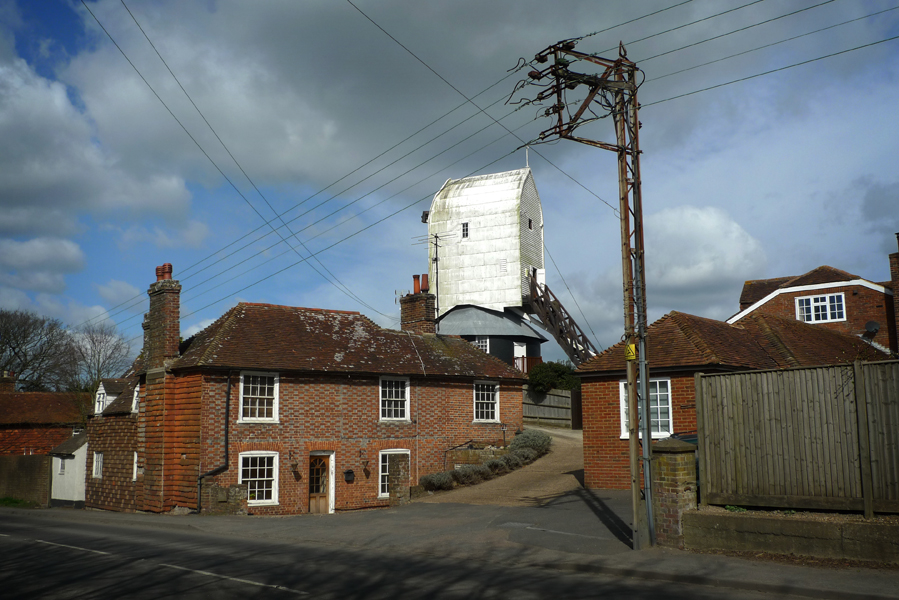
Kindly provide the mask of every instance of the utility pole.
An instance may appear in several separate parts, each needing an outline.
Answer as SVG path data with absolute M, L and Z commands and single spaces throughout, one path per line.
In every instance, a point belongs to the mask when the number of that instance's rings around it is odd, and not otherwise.
M 623 44 L 619 44 L 619 58 L 612 60 L 574 50 L 577 40 L 566 40 L 550 46 L 535 56 L 536 68 L 528 73 L 530 80 L 519 84 L 515 91 L 527 85 L 539 85 L 542 89 L 531 103 L 553 102 L 544 112 L 544 116 L 555 119 L 554 125 L 539 134 L 539 142 L 559 137 L 615 152 L 618 157 L 619 198 L 627 388 L 627 404 L 632 502 L 634 518 L 633 538 L 634 550 L 655 543 L 654 521 L 652 511 L 651 458 L 651 438 L 649 395 L 649 377 L 645 339 L 646 329 L 646 305 L 642 206 L 639 158 L 639 127 L 637 93 L 637 65 L 628 59 Z M 575 132 L 578 127 L 609 115 L 613 117 L 616 139 L 614 144 L 577 136 Z M 572 72 L 568 67 L 578 61 L 591 63 L 601 68 L 599 75 Z M 641 507 L 638 423 L 642 434 L 645 511 Z M 567 93 L 586 85 L 587 95 L 578 102 L 567 102 Z M 639 362 L 639 386 L 637 375 L 635 362 Z M 573 115 L 569 108 L 578 105 Z

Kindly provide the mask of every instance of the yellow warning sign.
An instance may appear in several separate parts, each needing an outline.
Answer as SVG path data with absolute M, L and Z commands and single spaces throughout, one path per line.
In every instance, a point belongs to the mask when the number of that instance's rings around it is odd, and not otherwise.
M 627 361 L 637 360 L 636 346 L 633 344 L 628 344 L 626 347 L 626 352 L 625 357 Z

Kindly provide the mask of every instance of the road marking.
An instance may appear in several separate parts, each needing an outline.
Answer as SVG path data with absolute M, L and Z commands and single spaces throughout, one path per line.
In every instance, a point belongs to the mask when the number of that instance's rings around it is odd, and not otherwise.
M 160 566 L 218 578 L 241 583 L 262 587 L 275 589 L 292 593 L 299 595 L 307 595 L 309 593 L 277 585 L 266 584 L 250 580 L 222 575 L 206 571 L 193 569 L 169 564 L 160 564 Z
M 529 526 L 525 529 L 545 532 L 578 537 L 582 537 L 592 539 L 597 539 L 604 540 L 610 538 L 603 536 L 593 536 L 568 532 L 552 530 L 537 527 Z
M 102 555 L 110 555 L 110 553 L 81 547 L 74 546 L 51 542 L 43 540 L 35 539 L 36 542 L 55 546 L 78 550 L 85 551 Z

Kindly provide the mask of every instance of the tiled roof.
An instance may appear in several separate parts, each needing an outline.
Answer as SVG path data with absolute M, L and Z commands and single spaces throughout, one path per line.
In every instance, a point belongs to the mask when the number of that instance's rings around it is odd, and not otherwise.
M 750 314 L 735 325 L 673 311 L 652 324 L 647 331 L 647 352 L 650 368 L 675 368 L 718 367 L 728 369 L 770 369 L 843 363 L 851 362 L 856 359 L 869 360 L 884 360 L 890 357 L 857 337 L 843 334 L 795 320 L 764 314 Z M 620 342 L 577 367 L 580 373 L 624 371 L 624 343 Z
M 121 394 L 125 386 L 128 382 L 128 379 L 124 378 L 111 378 L 109 379 L 102 379 L 101 382 L 106 393 L 109 394 L 116 395 Z
M 121 391 L 116 399 L 107 406 L 102 412 L 103 415 L 124 414 L 131 414 L 132 410 L 134 389 L 139 380 L 135 378 L 122 379 L 123 383 Z
M 740 299 L 740 307 L 746 307 L 757 302 L 778 289 L 827 283 L 835 283 L 864 279 L 856 275 L 825 265 L 816 268 L 802 275 L 759 280 L 745 280 Z
M 37 425 L 76 424 L 81 422 L 83 413 L 80 407 L 89 405 L 89 399 L 86 393 L 82 399 L 76 393 L 22 392 L 13 392 L 11 393 L 0 393 L 0 425 Z
M 87 435 L 86 431 L 82 431 L 67 439 L 63 442 L 52 449 L 49 454 L 66 456 L 71 455 L 77 450 L 87 443 Z
M 72 427 L 23 427 L 22 428 L 0 429 L 0 455 L 23 455 L 28 454 L 45 455 L 72 436 Z
M 323 372 L 352 372 L 403 375 L 426 375 L 524 379 L 523 375 L 502 361 L 483 352 L 470 343 L 454 336 L 420 334 L 384 329 L 359 313 L 250 303 L 240 303 L 215 322 L 182 345 L 182 357 L 172 364 L 173 369 L 197 367 Z

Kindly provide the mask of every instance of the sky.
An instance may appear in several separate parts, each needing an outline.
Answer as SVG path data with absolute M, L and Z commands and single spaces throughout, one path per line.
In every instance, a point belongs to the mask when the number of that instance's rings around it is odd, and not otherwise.
M 46 0 L 0 2 L 0 308 L 33 311 L 76 326 L 90 319 L 112 319 L 139 350 L 147 292 L 157 266 L 169 261 L 182 287 L 182 331 L 185 337 L 203 328 L 240 301 L 360 311 L 382 326 L 398 328 L 397 291 L 410 289 L 412 274 L 427 272 L 427 249 L 415 240 L 428 232 L 420 217 L 446 179 L 531 167 L 544 206 L 547 283 L 599 348 L 619 342 L 623 329 L 616 155 L 566 139 L 520 148 L 551 125 L 538 106 L 506 103 L 536 96 L 535 85 L 512 93 L 530 68 L 514 69 L 554 42 L 578 37 L 577 50 L 615 59 L 620 41 L 646 78 L 638 92 L 649 322 L 673 310 L 721 320 L 736 313 L 744 280 L 798 275 L 826 264 L 876 282 L 889 280 L 888 253 L 897 251 L 899 207 L 899 38 L 899 2 L 871 0 L 606 0 L 401 2 L 397 0 L 314 1 Z M 613 142 L 612 120 L 605 118 L 578 130 L 584 137 Z M 552 341 L 544 346 L 545 359 L 565 358 Z M 591 72 L 583 62 L 570 69 Z

